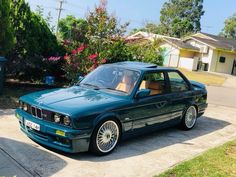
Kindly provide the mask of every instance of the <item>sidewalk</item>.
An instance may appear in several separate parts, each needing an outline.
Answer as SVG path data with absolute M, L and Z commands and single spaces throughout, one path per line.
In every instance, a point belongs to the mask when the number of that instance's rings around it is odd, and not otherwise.
M 207 86 L 208 95 L 207 102 L 210 104 L 219 105 L 228 107 L 232 107 L 236 108 L 236 88 L 231 87 L 213 86 Z
M 210 72 L 210 73 L 221 76 L 226 77 L 226 79 L 222 86 L 224 87 L 231 88 L 236 88 L 236 76 L 228 74 L 214 72 Z
M 223 87 L 227 87 L 236 88 L 236 76 L 229 75 L 231 76 L 228 76 L 224 84 L 223 83 Z
M 28 177 L 33 176 L 28 172 L 21 166 L 11 157 L 5 152 L 0 148 L 0 176 L 9 177 L 17 176 Z

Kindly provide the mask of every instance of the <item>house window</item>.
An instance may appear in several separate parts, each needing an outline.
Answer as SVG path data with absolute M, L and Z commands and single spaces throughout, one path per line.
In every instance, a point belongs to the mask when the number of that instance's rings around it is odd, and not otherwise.
M 222 56 L 221 56 L 219 60 L 220 63 L 225 63 L 226 58 Z

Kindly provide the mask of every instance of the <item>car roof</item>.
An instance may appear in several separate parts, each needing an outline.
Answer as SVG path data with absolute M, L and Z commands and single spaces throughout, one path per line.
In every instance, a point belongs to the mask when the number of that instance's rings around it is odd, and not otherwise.
M 111 64 L 110 65 L 114 66 L 118 66 L 130 69 L 144 71 L 149 71 L 164 70 L 173 71 L 177 71 L 177 69 L 176 68 L 166 67 L 159 66 L 155 64 L 142 62 L 132 61 L 125 61 L 123 62 L 119 62 Z

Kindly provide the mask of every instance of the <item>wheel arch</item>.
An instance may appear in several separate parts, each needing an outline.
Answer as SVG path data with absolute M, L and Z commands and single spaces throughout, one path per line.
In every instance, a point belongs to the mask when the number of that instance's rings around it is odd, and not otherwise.
M 192 106 L 194 106 L 196 109 L 198 115 L 198 106 L 195 102 Z
M 100 115 L 94 120 L 93 124 L 93 128 L 92 133 L 93 135 L 95 128 L 103 122 L 107 120 L 115 120 L 117 122 L 120 129 L 120 137 L 122 136 L 124 128 L 123 125 L 120 120 L 118 115 L 114 113 L 108 113 Z
M 102 124 L 104 122 L 108 120 L 114 120 L 118 123 L 119 131 L 120 129 L 119 133 L 120 133 L 118 141 L 122 138 L 123 132 L 122 133 L 123 127 L 122 129 L 122 124 L 119 118 L 116 114 L 112 113 L 106 113 L 108 114 L 101 115 L 96 118 L 93 123 L 93 129 L 90 137 L 89 146 L 89 150 L 93 152 L 94 152 L 93 148 L 94 146 L 93 139 L 96 133 L 96 132 Z M 101 155 L 103 154 L 97 153 Z

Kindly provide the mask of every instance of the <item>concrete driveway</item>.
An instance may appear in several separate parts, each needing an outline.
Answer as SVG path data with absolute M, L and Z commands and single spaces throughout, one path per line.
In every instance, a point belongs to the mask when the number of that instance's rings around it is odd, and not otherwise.
M 104 176 L 111 177 L 115 176 L 119 177 L 126 176 L 151 176 L 158 174 L 183 161 L 194 157 L 210 148 L 214 147 L 236 138 L 236 108 L 215 105 L 211 104 L 207 110 L 204 116 L 199 119 L 195 128 L 190 131 L 182 131 L 176 128 L 172 128 L 146 135 L 122 142 L 112 154 L 104 157 L 96 157 L 88 153 L 66 154 L 55 152 L 50 149 L 41 146 L 28 138 L 19 130 L 19 126 L 17 121 L 13 114 L 13 110 L 0 111 L 0 159 L 0 175 L 11 176 L 15 175 L 20 176 L 76 176 L 80 177 L 89 176 Z M 2 157 L 8 158 L 8 164 L 12 164 L 12 166 L 9 165 L 7 170 Z
M 236 88 L 230 87 L 225 87 L 211 86 L 207 86 L 208 96 L 208 103 L 216 105 L 220 105 L 229 107 L 233 107 L 236 108 Z M 235 82 L 236 84 L 236 79 Z
M 208 94 L 208 103 L 212 104 L 221 105 L 229 107 L 233 107 L 236 108 L 236 76 L 231 76 L 233 75 L 214 73 L 220 75 L 227 77 L 226 81 L 224 83 L 221 87 L 219 86 L 207 86 Z
M 223 85 L 223 87 L 236 88 L 236 76 L 230 75 L 226 75 L 227 78 Z

